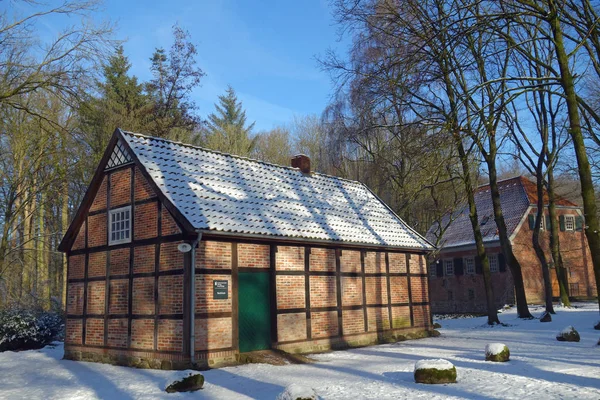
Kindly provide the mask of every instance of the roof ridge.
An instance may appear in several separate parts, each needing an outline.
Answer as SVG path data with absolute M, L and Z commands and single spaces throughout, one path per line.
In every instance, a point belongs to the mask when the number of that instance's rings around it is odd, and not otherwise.
M 196 149 L 207 152 L 233 158 L 262 164 L 279 168 L 299 171 L 298 168 L 268 162 L 256 159 L 223 152 L 196 145 L 173 140 L 143 134 L 135 132 L 127 131 L 118 128 L 123 134 L 127 134 L 132 136 L 136 136 L 154 140 L 161 141 Z M 333 175 L 312 171 L 310 172 L 312 174 L 335 179 L 352 183 L 359 185 L 363 185 L 361 182 Z
M 520 175 L 516 175 L 509 178 L 505 178 L 500 180 L 497 180 L 497 184 L 503 183 L 510 180 L 518 179 L 526 179 L 530 180 L 528 178 L 521 174 Z M 476 188 L 479 189 L 480 189 L 490 185 L 489 179 L 488 182 L 480 185 Z

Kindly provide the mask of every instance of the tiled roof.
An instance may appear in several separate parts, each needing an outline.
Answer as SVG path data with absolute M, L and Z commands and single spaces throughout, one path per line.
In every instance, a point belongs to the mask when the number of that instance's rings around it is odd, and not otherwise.
M 537 200 L 536 185 L 524 176 L 498 181 L 502 210 L 506 223 L 509 236 L 513 233 L 530 205 L 536 206 Z M 474 244 L 474 239 L 469 214 L 468 203 L 464 205 L 451 215 L 446 215 L 442 220 L 442 226 L 446 226 L 451 217 L 452 222 L 444 234 L 439 247 L 446 248 Z M 497 227 L 494 217 L 489 185 L 485 185 L 478 188 L 475 194 L 475 200 L 484 242 L 498 241 Z M 435 223 L 427 232 L 427 238 L 435 244 L 435 233 L 438 227 Z M 573 207 L 578 206 L 565 199 L 557 197 L 557 205 Z
M 365 186 L 360 183 L 318 173 L 304 174 L 296 168 L 285 167 L 221 153 L 166 140 L 128 132 L 122 132 L 124 139 L 159 188 L 195 229 L 245 234 L 265 235 L 388 246 L 416 249 L 432 249 L 431 245 L 421 236 L 410 228 Z

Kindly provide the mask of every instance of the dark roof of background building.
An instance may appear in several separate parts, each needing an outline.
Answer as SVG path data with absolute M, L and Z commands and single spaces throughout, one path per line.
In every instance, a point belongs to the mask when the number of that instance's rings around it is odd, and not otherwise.
M 512 235 L 530 206 L 536 206 L 538 197 L 535 183 L 523 176 L 498 181 L 502 210 L 507 227 L 508 235 Z M 468 204 L 465 203 L 456 211 L 443 217 L 441 224 L 445 226 L 452 221 L 445 233 L 438 247 L 443 248 L 455 247 L 474 244 L 473 232 L 470 221 Z M 489 184 L 478 187 L 475 193 L 475 201 L 484 242 L 494 242 L 499 240 L 497 226 L 495 222 Z M 436 243 L 436 233 L 439 229 L 438 223 L 434 223 L 430 228 L 426 236 L 430 242 Z M 558 196 L 556 202 L 558 206 L 569 207 L 578 207 L 575 203 Z M 545 206 L 547 204 L 547 193 L 544 193 Z

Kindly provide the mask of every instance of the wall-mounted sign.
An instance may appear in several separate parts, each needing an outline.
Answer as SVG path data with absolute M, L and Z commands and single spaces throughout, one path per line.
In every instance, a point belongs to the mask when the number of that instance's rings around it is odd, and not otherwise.
M 186 243 L 182 243 L 177 246 L 179 247 L 177 247 L 180 252 L 185 253 L 189 252 L 192 248 L 192 247 L 190 244 Z
M 228 299 L 228 281 L 226 280 L 214 280 L 213 283 L 213 299 Z

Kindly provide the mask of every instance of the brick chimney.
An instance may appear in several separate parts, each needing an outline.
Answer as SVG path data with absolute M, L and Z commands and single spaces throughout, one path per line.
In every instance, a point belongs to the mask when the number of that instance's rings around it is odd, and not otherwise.
M 298 154 L 300 155 L 295 155 L 291 160 L 291 166 L 294 168 L 299 168 L 302 173 L 309 174 L 311 171 L 310 158 L 307 156 L 303 154 Z

